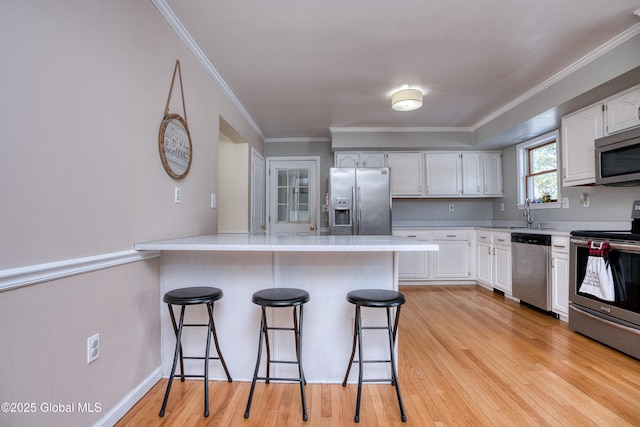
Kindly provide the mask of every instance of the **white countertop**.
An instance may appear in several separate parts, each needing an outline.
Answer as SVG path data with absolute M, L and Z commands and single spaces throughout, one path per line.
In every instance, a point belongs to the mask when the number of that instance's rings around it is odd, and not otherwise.
M 438 251 L 438 245 L 397 236 L 336 236 L 330 235 L 308 236 L 270 236 L 239 234 L 221 234 L 217 235 L 203 235 L 134 244 L 134 250 L 194 251 L 272 251 L 335 252 L 383 252 Z

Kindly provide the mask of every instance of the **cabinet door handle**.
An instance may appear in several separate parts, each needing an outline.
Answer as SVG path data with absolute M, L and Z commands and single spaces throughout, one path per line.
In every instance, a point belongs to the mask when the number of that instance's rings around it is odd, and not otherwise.
M 491 247 L 489 247 L 488 250 L 488 254 L 491 255 Z
M 495 255 L 495 246 L 493 249 L 493 255 Z
M 447 238 L 452 238 L 456 237 L 456 235 L 446 235 Z
M 506 240 L 498 238 L 497 240 L 500 242 L 504 242 Z
M 640 107 L 638 107 L 638 113 L 637 116 L 638 114 L 638 119 L 640 119 Z
M 565 248 L 565 246 L 563 245 L 553 245 L 554 248 Z
M 415 238 L 418 236 L 416 235 L 409 235 L 405 237 L 409 238 Z

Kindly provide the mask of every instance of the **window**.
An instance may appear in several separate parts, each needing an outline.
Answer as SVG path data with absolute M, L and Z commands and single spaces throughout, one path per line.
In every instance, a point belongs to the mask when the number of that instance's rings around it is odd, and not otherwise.
M 526 192 L 526 197 L 532 200 L 548 202 L 552 201 L 556 203 L 558 194 L 557 175 L 557 154 L 556 156 L 557 145 L 556 140 L 537 146 L 528 149 L 528 166 L 525 178 Z
M 517 145 L 519 182 L 518 191 L 518 203 L 522 206 L 527 198 L 538 207 L 558 207 L 558 201 L 560 197 L 560 191 L 558 171 L 558 155 L 559 145 L 558 132 L 555 131 Z

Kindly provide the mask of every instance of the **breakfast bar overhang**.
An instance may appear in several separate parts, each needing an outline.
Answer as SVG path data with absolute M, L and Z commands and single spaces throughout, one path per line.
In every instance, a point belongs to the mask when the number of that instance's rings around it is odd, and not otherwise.
M 252 294 L 259 290 L 274 287 L 289 287 L 307 290 L 312 298 L 304 307 L 302 358 L 306 381 L 318 383 L 342 383 L 351 350 L 353 335 L 353 306 L 344 299 L 348 291 L 359 289 L 398 289 L 398 251 L 437 251 L 438 245 L 395 236 L 270 236 L 239 234 L 221 234 L 196 236 L 135 244 L 134 249 L 144 251 L 161 251 L 161 294 L 176 288 L 192 286 L 214 286 L 223 290 L 224 297 L 216 302 L 214 314 L 221 350 L 234 380 L 250 381 L 254 370 L 261 310 L 251 302 Z M 169 376 L 175 340 L 167 307 L 160 300 L 162 329 L 161 347 L 164 376 Z M 367 358 L 388 358 L 388 344 L 384 333 L 371 329 L 363 338 L 369 351 Z M 290 332 L 275 331 L 271 344 L 273 359 L 295 360 L 295 353 L 290 336 L 279 336 Z M 205 335 L 195 327 L 183 334 L 183 349 L 186 354 L 204 354 Z M 386 320 L 384 314 L 363 310 L 363 325 L 368 326 L 382 325 Z M 269 323 L 287 325 L 291 324 L 291 313 L 278 310 Z M 365 375 L 383 379 L 387 374 L 383 367 L 366 364 Z M 219 363 L 211 362 L 209 379 L 225 379 L 224 373 Z M 187 322 L 207 322 L 205 309 L 190 317 L 187 311 Z M 201 372 L 201 362 L 185 361 L 185 371 Z M 292 368 L 286 366 L 272 366 L 277 375 L 287 375 Z M 355 381 L 357 376 L 352 374 L 349 381 Z

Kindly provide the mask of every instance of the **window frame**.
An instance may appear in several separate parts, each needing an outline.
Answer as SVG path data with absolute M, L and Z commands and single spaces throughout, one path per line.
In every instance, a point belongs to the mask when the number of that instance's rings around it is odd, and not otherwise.
M 552 202 L 542 203 L 531 203 L 531 209 L 537 209 L 562 208 L 562 201 L 561 189 L 562 189 L 559 164 L 561 164 L 560 153 L 561 144 L 560 143 L 560 133 L 558 129 L 520 143 L 516 145 L 517 159 L 518 186 L 517 203 L 518 209 L 523 209 L 527 192 L 527 177 L 536 174 L 529 174 L 530 162 L 529 154 L 531 149 L 543 146 L 553 142 L 556 142 L 556 170 L 555 168 L 557 187 L 557 200 Z M 548 171 L 543 173 L 549 173 Z

